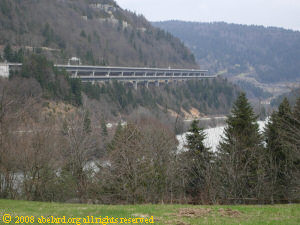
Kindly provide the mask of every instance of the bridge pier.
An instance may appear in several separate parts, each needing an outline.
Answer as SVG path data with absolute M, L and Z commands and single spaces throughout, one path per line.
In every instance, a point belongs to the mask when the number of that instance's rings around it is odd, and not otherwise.
M 76 71 L 72 71 L 72 76 L 73 78 L 77 78 L 78 70 L 74 70 Z
M 138 81 L 133 81 L 133 86 L 136 91 L 137 89 L 137 87 Z
M 9 65 L 5 64 L 1 65 L 0 66 L 0 76 L 3 77 L 8 78 L 9 76 Z
M 148 90 L 149 86 L 149 81 L 145 81 L 145 86 Z
M 156 80 L 155 82 L 155 86 L 158 87 L 159 87 L 159 80 Z

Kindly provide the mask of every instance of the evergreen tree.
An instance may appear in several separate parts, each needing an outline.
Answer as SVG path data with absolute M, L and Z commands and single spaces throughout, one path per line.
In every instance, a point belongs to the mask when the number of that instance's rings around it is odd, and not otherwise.
M 84 116 L 84 120 L 83 127 L 85 132 L 87 133 L 91 133 L 92 130 L 91 125 L 91 121 L 89 117 L 89 112 L 87 109 Z
M 295 170 L 298 170 L 299 175 L 299 158 L 295 155 L 293 151 L 297 149 L 297 145 L 295 141 L 294 134 L 297 133 L 297 126 L 299 131 L 299 122 L 297 125 L 297 120 L 294 119 L 290 104 L 286 97 L 282 102 L 278 108 L 278 112 L 273 112 L 267 125 L 265 129 L 266 147 L 267 152 L 266 157 L 268 164 L 269 171 L 268 172 L 269 177 L 268 178 L 270 189 L 270 197 L 273 204 L 275 199 L 291 199 L 291 194 L 293 191 L 294 175 Z M 294 109 L 298 106 L 296 105 Z
M 291 107 L 289 102 L 287 98 L 285 97 L 280 105 L 279 104 L 278 111 L 278 116 L 282 119 L 286 120 L 290 120 L 291 114 Z
M 226 120 L 227 126 L 224 133 L 225 135 L 220 145 L 220 151 L 226 153 L 230 153 L 234 151 L 238 151 L 249 150 L 254 147 L 261 144 L 261 136 L 259 133 L 259 127 L 256 121 L 258 117 L 254 113 L 253 108 L 248 101 L 244 92 L 239 94 L 239 95 L 233 106 L 231 113 Z
M 133 94 L 131 89 L 129 89 L 127 93 L 127 95 L 128 103 L 131 104 L 135 105 L 135 100 L 134 102 Z
M 300 123 L 300 96 L 299 96 L 296 101 L 296 103 L 293 109 L 293 115 L 295 120 L 299 123 Z
M 84 30 L 82 30 L 80 34 L 81 37 L 86 38 L 87 36 Z
M 272 205 L 275 199 L 282 195 L 283 190 L 282 188 L 284 177 L 280 171 L 282 170 L 283 164 L 285 164 L 283 159 L 285 158 L 282 150 L 282 142 L 280 136 L 280 130 L 278 118 L 278 112 L 273 112 L 265 128 L 264 132 L 266 140 L 266 158 L 269 169 L 268 170 L 268 182 L 270 189 L 270 197 Z
M 111 142 L 108 146 L 108 151 L 115 150 L 116 146 L 116 144 L 118 141 L 123 131 L 124 130 L 122 126 L 121 121 L 119 121 L 117 127 L 113 138 Z
M 54 39 L 54 33 L 52 28 L 51 30 L 49 23 L 46 23 L 43 30 L 42 31 L 43 36 L 45 37 L 45 42 L 44 40 L 43 46 L 49 46 L 49 45 Z
M 22 48 L 21 47 L 17 53 L 16 52 L 16 56 L 15 59 L 16 57 L 16 62 L 23 63 L 24 59 L 24 52 Z
M 203 129 L 198 126 L 199 120 L 193 120 L 189 130 L 190 134 L 187 134 L 186 139 L 187 137 L 187 144 L 186 146 L 189 150 L 187 155 L 191 163 L 190 172 L 190 180 L 189 184 L 188 191 L 195 199 L 195 201 L 204 203 L 200 201 L 203 200 L 203 195 L 207 195 L 208 185 L 208 181 L 207 177 L 209 176 L 209 171 L 212 157 L 212 153 L 210 152 L 210 148 L 205 147 L 203 142 L 206 137 L 206 135 L 203 130 Z
M 105 136 L 109 135 L 108 134 L 108 132 L 105 119 L 102 119 L 101 122 L 102 135 Z
M 81 91 L 82 89 L 81 82 L 80 78 L 71 78 L 73 79 L 69 79 L 70 83 L 71 89 L 70 89 L 73 95 L 74 95 L 74 99 L 77 106 L 81 106 L 82 104 L 82 98 Z
M 15 62 L 14 52 L 13 51 L 9 43 L 8 43 L 5 48 L 4 51 L 4 58 L 9 62 Z
M 247 197 L 253 197 L 255 190 L 257 183 L 259 167 L 260 167 L 260 159 L 259 154 L 262 150 L 262 138 L 259 132 L 259 127 L 256 121 L 257 119 L 251 106 L 246 97 L 246 94 L 242 92 L 239 95 L 233 106 L 231 113 L 226 120 L 227 125 L 224 131 L 224 136 L 218 148 L 219 150 L 219 162 L 221 166 L 221 173 L 224 180 L 222 181 L 224 188 L 223 186 L 225 198 L 234 198 L 236 202 L 240 201 Z
M 190 129 L 187 131 L 191 133 L 192 134 L 187 134 L 186 139 L 187 137 L 187 143 L 188 143 L 186 147 L 190 150 L 189 151 L 194 153 L 198 155 L 201 155 L 208 154 L 209 148 L 205 147 L 203 142 L 206 137 L 206 135 L 203 130 L 203 128 L 200 128 L 198 125 L 199 121 L 197 120 L 193 120 L 191 124 Z

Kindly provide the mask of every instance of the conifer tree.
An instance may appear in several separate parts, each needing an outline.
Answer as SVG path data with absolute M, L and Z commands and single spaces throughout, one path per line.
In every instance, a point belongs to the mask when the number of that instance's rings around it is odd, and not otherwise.
M 257 183 L 257 175 L 260 164 L 260 159 L 259 154 L 262 150 L 262 138 L 259 132 L 259 127 L 256 121 L 257 117 L 254 113 L 253 108 L 248 101 L 244 92 L 239 94 L 239 95 L 233 106 L 231 113 L 226 120 L 227 124 L 224 131 L 224 136 L 218 147 L 219 151 L 219 160 L 221 171 L 222 179 L 224 179 L 221 183 L 224 185 L 223 189 L 225 198 L 229 197 L 235 199 L 235 203 L 242 201 L 244 198 L 253 196 L 254 194 Z
M 84 119 L 83 128 L 86 134 L 87 133 L 91 133 L 92 131 L 91 125 L 91 121 L 89 116 L 89 112 L 87 109 L 84 115 Z
M 278 116 L 283 119 L 286 120 L 290 120 L 291 114 L 291 107 L 289 102 L 287 98 L 285 97 L 280 105 L 279 104 L 278 111 Z
M 194 153 L 198 155 L 207 155 L 208 153 L 209 148 L 205 147 L 203 142 L 206 137 L 206 135 L 203 130 L 203 128 L 200 128 L 198 125 L 199 121 L 197 120 L 193 120 L 191 124 L 190 129 L 187 131 L 191 133 L 192 134 L 187 134 L 186 139 L 187 137 L 187 143 L 188 143 L 186 147 L 190 150 L 189 151 Z
M 292 199 L 291 193 L 293 193 L 293 187 L 296 185 L 293 185 L 295 177 L 294 178 L 295 172 L 299 175 L 299 157 L 297 160 L 297 145 L 295 141 L 294 135 L 297 134 L 297 126 L 299 131 L 299 125 L 295 116 L 295 112 L 292 112 L 291 107 L 287 98 L 284 98 L 282 102 L 278 108 L 278 112 L 273 112 L 267 125 L 265 129 L 266 147 L 267 154 L 266 155 L 266 159 L 268 163 L 268 178 L 270 189 L 270 195 L 271 201 L 273 204 L 275 199 Z M 294 111 L 297 107 L 297 103 L 294 109 Z
M 289 141 L 295 145 L 295 149 L 296 153 L 298 159 L 300 159 L 300 94 L 299 97 L 297 99 L 292 111 L 292 123 L 285 127 L 287 128 L 285 133 L 287 134 L 286 136 Z
M 107 120 L 103 119 L 101 121 L 101 126 L 102 132 L 101 132 L 103 136 L 107 136 L 108 135 L 107 124 L 106 126 L 106 121 Z
M 187 137 L 187 143 L 186 147 L 188 148 L 188 158 L 191 163 L 190 168 L 190 180 L 188 190 L 193 197 L 196 198 L 195 200 L 200 203 L 203 203 L 203 195 L 207 196 L 207 192 L 208 188 L 207 188 L 209 181 L 208 181 L 210 166 L 211 164 L 212 154 L 209 150 L 211 149 L 204 145 L 204 141 L 206 137 L 206 135 L 203 130 L 203 129 L 198 126 L 199 121 L 194 119 L 189 130 L 190 134 L 187 134 L 186 139 Z
M 9 62 L 13 62 L 15 61 L 14 56 L 13 50 L 12 49 L 9 43 L 8 43 L 5 48 L 4 51 L 4 58 Z
M 220 144 L 220 148 L 221 152 L 231 153 L 233 151 L 239 151 L 248 150 L 251 148 L 261 144 L 261 136 L 259 133 L 259 127 L 256 121 L 258 117 L 254 113 L 253 108 L 248 101 L 244 92 L 239 94 L 239 95 L 233 106 L 231 113 L 226 120 L 227 126 L 225 129 L 225 136 Z
M 119 121 L 117 127 L 113 138 L 110 144 L 109 144 L 107 149 L 108 151 L 115 150 L 116 146 L 116 144 L 118 141 L 118 140 L 120 137 L 123 131 L 124 130 L 122 125 L 121 122 L 122 121 Z
M 295 120 L 299 122 L 297 123 L 300 123 L 300 96 L 299 96 L 296 101 L 296 103 L 293 109 L 293 115 Z

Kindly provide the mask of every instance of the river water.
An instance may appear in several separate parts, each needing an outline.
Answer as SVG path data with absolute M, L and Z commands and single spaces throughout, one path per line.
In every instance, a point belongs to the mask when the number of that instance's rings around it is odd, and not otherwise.
M 222 137 L 224 134 L 224 130 L 225 126 L 217 126 L 217 127 L 205 129 L 204 131 L 206 134 L 206 138 L 204 141 L 204 145 L 207 147 L 211 148 L 212 153 L 213 152 L 217 151 L 217 147 L 222 138 Z M 176 136 L 177 140 L 179 141 L 178 150 L 179 152 L 188 150 L 184 147 L 187 143 L 186 139 L 186 135 L 190 133 L 187 132 L 186 133 L 180 134 Z M 260 132 L 263 132 L 265 126 L 268 120 L 268 118 L 264 121 L 258 121 L 259 127 Z

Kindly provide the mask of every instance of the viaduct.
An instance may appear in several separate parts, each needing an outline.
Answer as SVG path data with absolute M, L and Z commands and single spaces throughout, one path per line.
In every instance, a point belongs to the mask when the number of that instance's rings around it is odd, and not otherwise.
M 138 83 L 144 83 L 148 89 L 149 82 L 154 82 L 156 86 L 159 86 L 160 82 L 168 83 L 170 81 L 174 81 L 174 82 L 187 80 L 192 79 L 213 78 L 217 76 L 213 75 L 207 75 L 207 70 L 188 69 L 154 68 L 120 67 L 100 66 L 76 65 L 54 65 L 60 69 L 64 69 L 71 74 L 71 78 L 80 78 L 84 82 L 109 82 L 114 80 L 126 82 L 131 82 L 136 90 Z M 9 71 L 14 69 L 18 69 L 23 65 L 20 63 L 0 63 L 0 76 L 5 77 L 9 77 Z

